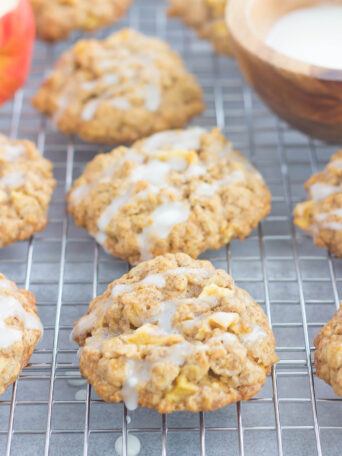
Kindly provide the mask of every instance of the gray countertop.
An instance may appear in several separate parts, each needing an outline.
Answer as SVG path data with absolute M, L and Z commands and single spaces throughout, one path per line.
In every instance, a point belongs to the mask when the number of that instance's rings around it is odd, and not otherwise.
M 44 337 L 18 382 L 0 397 L 0 454 L 25 455 L 116 455 L 115 445 L 118 438 L 128 436 L 129 449 L 134 452 L 137 436 L 141 446 L 140 455 L 157 456 L 260 456 L 337 456 L 341 454 L 342 434 L 342 400 L 334 395 L 331 388 L 315 377 L 312 356 L 313 339 L 321 327 L 335 313 L 342 290 L 342 261 L 329 256 L 325 250 L 316 248 L 311 240 L 292 225 L 291 213 L 294 204 L 304 198 L 303 182 L 315 171 L 322 168 L 336 149 L 312 140 L 276 119 L 243 82 L 235 61 L 214 54 L 209 43 L 197 39 L 193 32 L 174 19 L 165 21 L 166 0 L 135 0 L 131 11 L 114 29 L 129 26 L 165 39 L 182 54 L 190 70 L 195 73 L 204 90 L 207 110 L 192 123 L 207 127 L 219 125 L 234 145 L 250 158 L 262 173 L 273 194 L 273 211 L 244 242 L 233 241 L 228 248 L 207 252 L 202 256 L 232 273 L 238 285 L 248 290 L 268 313 L 277 341 L 277 351 L 281 360 L 256 398 L 248 403 L 232 405 L 215 412 L 200 414 L 179 413 L 166 417 L 144 408 L 128 413 L 121 404 L 107 404 L 101 401 L 80 377 L 77 365 L 76 346 L 68 340 L 72 323 L 84 313 L 90 300 L 105 289 L 108 283 L 127 271 L 129 265 L 108 255 L 64 213 L 64 192 L 97 152 L 109 149 L 71 139 L 56 131 L 48 120 L 41 117 L 30 105 L 30 99 L 57 56 L 78 37 L 54 46 L 37 43 L 31 76 L 24 91 L 18 92 L 15 99 L 0 109 L 0 129 L 4 134 L 36 140 L 43 154 L 54 162 L 58 184 L 50 210 L 50 221 L 46 229 L 27 242 L 21 242 L 0 250 L 0 271 L 36 294 L 40 315 L 46 329 Z M 105 37 L 107 30 L 98 34 Z

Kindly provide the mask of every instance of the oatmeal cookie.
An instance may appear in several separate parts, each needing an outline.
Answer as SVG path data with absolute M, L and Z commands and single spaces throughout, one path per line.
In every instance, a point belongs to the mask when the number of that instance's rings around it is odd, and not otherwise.
M 195 78 L 188 73 L 179 55 L 171 50 L 167 44 L 158 39 L 146 36 L 126 28 L 102 41 L 94 40 L 80 41 L 60 58 L 55 69 L 33 99 L 33 104 L 38 110 L 51 116 L 60 130 L 67 134 L 75 133 L 85 140 L 108 143 L 131 142 L 158 131 L 185 126 L 189 119 L 203 111 L 202 92 Z
M 120 147 L 107 154 L 101 154 L 88 164 L 84 173 L 75 183 L 68 195 L 68 208 L 78 226 L 86 228 L 91 235 L 112 254 L 133 264 L 169 252 L 184 252 L 196 257 L 206 249 L 218 249 L 233 238 L 244 239 L 270 211 L 270 193 L 261 176 L 256 170 L 239 152 L 235 151 L 217 128 L 210 132 L 198 127 L 183 130 L 175 130 L 158 133 L 136 143 L 130 148 Z
M 155 409 L 162 414 L 184 409 L 193 412 L 216 409 L 240 400 L 248 400 L 260 390 L 273 365 L 278 359 L 275 353 L 275 340 L 263 310 L 254 301 L 247 292 L 235 286 L 233 279 L 224 270 L 216 270 L 210 262 L 194 260 L 184 253 L 164 255 L 140 264 L 118 280 L 111 283 L 103 295 L 96 298 L 91 302 L 87 314 L 76 323 L 72 336 L 80 346 L 80 369 L 82 374 L 105 401 L 114 402 L 124 401 L 129 409 L 135 409 L 138 405 Z
M 337 395 L 342 396 L 342 302 L 340 308 L 335 314 L 331 320 L 326 324 L 314 340 L 314 344 L 316 348 L 315 357 L 316 375 L 332 386 L 334 391 Z
M 230 37 L 230 33 L 225 20 L 225 10 L 228 0 L 170 0 L 170 6 L 169 15 L 182 18 L 187 25 L 195 29 L 201 38 L 209 39 L 218 53 L 233 56 L 234 54 Z
M 313 175 L 305 184 L 305 188 L 308 193 L 308 200 L 297 205 L 294 211 L 294 223 L 308 233 L 313 236 L 315 245 L 319 247 L 324 247 L 328 249 L 336 256 L 342 257 L 342 149 L 332 156 L 330 161 L 325 170 Z
M 47 210 L 55 184 L 52 174 L 52 164 L 41 156 L 32 142 L 26 140 L 18 141 L 11 140 L 0 134 L 0 248 L 19 240 L 23 240 L 29 237 L 34 233 L 44 229 L 47 222 Z
M 6 390 L 6 388 L 10 385 L 17 379 L 21 371 L 28 363 L 33 351 L 43 332 L 43 328 L 39 318 L 38 319 L 34 295 L 28 291 L 24 290 L 19 290 L 14 282 L 8 280 L 0 273 L 0 395 Z
M 38 38 L 48 41 L 55 41 L 67 38 L 72 31 L 77 30 L 82 30 L 90 32 L 113 23 L 120 19 L 129 7 L 131 0 L 30 0 L 35 17 L 37 33 Z

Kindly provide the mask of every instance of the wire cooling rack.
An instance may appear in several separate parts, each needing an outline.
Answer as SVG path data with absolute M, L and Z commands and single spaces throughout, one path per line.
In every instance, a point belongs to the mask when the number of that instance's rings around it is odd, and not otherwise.
M 0 397 L 0 455 L 35 455 L 136 455 L 140 445 L 140 455 L 185 456 L 306 456 L 337 456 L 341 454 L 342 430 L 342 401 L 332 393 L 331 388 L 315 377 L 312 359 L 314 336 L 336 310 L 342 290 L 342 262 L 314 246 L 311 240 L 293 226 L 290 214 L 295 203 L 304 198 L 303 183 L 315 171 L 322 168 L 336 148 L 326 146 L 290 129 L 271 114 L 244 83 L 234 61 L 215 55 L 208 43 L 198 40 L 192 31 L 183 27 L 178 20 L 166 20 L 166 0 L 136 0 L 130 12 L 117 27 L 128 26 L 167 40 L 182 54 L 190 70 L 196 74 L 204 90 L 207 109 L 194 123 L 206 127 L 219 126 L 241 151 L 248 156 L 263 174 L 273 194 L 273 211 L 244 242 L 233 241 L 228 248 L 207 252 L 202 256 L 232 273 L 238 285 L 248 290 L 266 311 L 276 337 L 279 362 L 259 394 L 249 402 L 229 406 L 216 412 L 195 414 L 177 413 L 166 417 L 142 408 L 130 413 L 120 404 L 107 404 L 100 400 L 80 376 L 76 354 L 77 348 L 69 339 L 72 323 L 86 311 L 89 301 L 104 290 L 109 282 L 128 271 L 128 264 L 108 255 L 82 230 L 75 227 L 65 210 L 64 193 L 94 154 L 108 149 L 80 142 L 57 132 L 49 121 L 37 114 L 30 104 L 30 99 L 59 54 L 75 40 L 53 46 L 37 43 L 31 76 L 24 90 L 0 110 L 0 131 L 13 137 L 28 138 L 36 142 L 41 152 L 54 162 L 58 184 L 49 213 L 49 224 L 46 229 L 26 242 L 17 243 L 0 251 L 0 271 L 36 294 L 40 317 L 45 325 L 45 335 L 18 381 Z

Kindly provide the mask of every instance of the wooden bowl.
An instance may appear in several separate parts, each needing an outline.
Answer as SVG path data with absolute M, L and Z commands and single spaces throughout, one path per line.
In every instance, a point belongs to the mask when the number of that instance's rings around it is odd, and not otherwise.
M 272 26 L 280 17 L 296 9 L 322 4 L 326 4 L 326 0 L 230 0 L 227 5 L 226 18 L 232 37 L 233 44 L 240 68 L 246 79 L 269 107 L 290 124 L 308 134 L 331 143 L 342 143 L 342 70 L 330 69 L 308 64 L 283 55 L 269 47 L 264 42 L 265 37 Z M 334 0 L 334 4 L 342 4 L 342 0 Z

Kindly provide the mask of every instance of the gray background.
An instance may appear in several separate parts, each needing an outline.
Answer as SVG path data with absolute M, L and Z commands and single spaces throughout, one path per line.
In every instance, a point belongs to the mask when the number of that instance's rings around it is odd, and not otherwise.
M 207 252 L 202 256 L 232 273 L 238 285 L 248 290 L 268 313 L 277 341 L 277 351 L 281 360 L 256 398 L 247 403 L 232 405 L 216 412 L 200 414 L 179 413 L 164 417 L 143 408 L 127 414 L 122 404 L 104 404 L 79 376 L 75 345 L 68 340 L 72 324 L 86 309 L 93 296 L 104 291 L 108 283 L 127 271 L 129 265 L 106 254 L 83 230 L 77 229 L 64 210 L 64 192 L 97 152 L 109 149 L 68 138 L 54 129 L 50 122 L 39 115 L 30 105 L 30 99 L 59 54 L 78 37 L 54 46 L 37 43 L 31 76 L 24 91 L 18 92 L 14 100 L 0 109 L 0 130 L 5 134 L 33 139 L 43 154 L 54 162 L 58 183 L 49 212 L 50 219 L 48 227 L 28 242 L 17 243 L 0 251 L 0 271 L 36 294 L 40 315 L 45 327 L 45 335 L 20 379 L 0 398 L 0 454 L 24 455 L 115 455 L 115 440 L 127 431 L 138 437 L 142 445 L 141 455 L 195 456 L 199 455 L 226 456 L 237 455 L 336 456 L 341 454 L 342 430 L 342 402 L 327 385 L 315 377 L 312 361 L 313 338 L 337 308 L 342 287 L 342 261 L 331 257 L 325 250 L 316 248 L 311 240 L 293 226 L 291 214 L 294 204 L 305 197 L 303 182 L 316 170 L 323 168 L 336 147 L 328 147 L 293 130 L 273 116 L 244 83 L 234 61 L 215 55 L 208 43 L 199 40 L 176 20 L 165 20 L 166 0 L 136 0 L 129 14 L 114 29 L 129 26 L 167 40 L 182 54 L 190 70 L 196 74 L 204 91 L 207 110 L 192 123 L 207 127 L 219 125 L 237 148 L 247 155 L 264 175 L 273 195 L 272 213 L 243 243 L 234 240 L 228 248 Z M 107 36 L 108 29 L 97 35 Z

